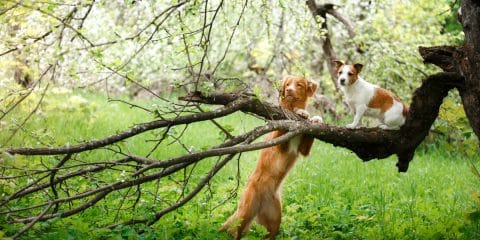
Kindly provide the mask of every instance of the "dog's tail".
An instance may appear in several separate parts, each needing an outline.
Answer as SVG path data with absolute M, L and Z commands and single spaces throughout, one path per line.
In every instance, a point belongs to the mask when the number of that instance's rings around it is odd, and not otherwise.
M 409 106 L 404 104 L 403 105 L 403 109 L 402 113 L 404 117 L 406 117 L 409 111 Z

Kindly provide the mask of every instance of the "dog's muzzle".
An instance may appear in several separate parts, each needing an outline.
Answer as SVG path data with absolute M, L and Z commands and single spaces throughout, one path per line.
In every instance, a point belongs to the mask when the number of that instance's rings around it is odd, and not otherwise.
M 345 86 L 346 82 L 346 80 L 342 78 L 343 79 L 339 79 L 339 81 L 340 85 Z

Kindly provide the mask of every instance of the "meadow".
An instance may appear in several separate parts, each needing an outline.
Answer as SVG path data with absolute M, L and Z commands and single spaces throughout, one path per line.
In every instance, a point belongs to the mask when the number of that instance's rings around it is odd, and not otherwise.
M 431 139 L 418 149 L 407 173 L 398 173 L 395 166 L 396 158 L 363 162 L 348 150 L 317 141 L 310 156 L 299 160 L 284 183 L 282 224 L 278 239 L 480 239 L 480 221 L 474 213 L 478 213 L 478 195 L 480 179 L 471 171 L 473 164 L 479 165 L 480 158 L 478 154 L 472 157 L 454 149 L 446 149 L 437 141 Z M 99 227 L 115 218 L 128 219 L 138 214 L 147 214 L 156 210 L 160 203 L 149 198 L 141 199 L 137 209 L 125 209 L 115 216 L 106 206 L 117 201 L 114 196 L 79 214 L 65 219 L 55 219 L 37 225 L 24 235 L 22 239 L 231 239 L 224 233 L 218 233 L 217 229 L 236 208 L 237 201 L 247 178 L 255 165 L 258 151 L 243 154 L 226 165 L 202 192 L 184 206 L 165 216 L 152 226 L 142 228 L 143 234 L 137 234 L 138 226 L 121 226 L 111 230 Z M 9 142 L 6 146 L 35 146 L 71 144 L 112 135 L 135 124 L 152 120 L 154 115 L 116 101 L 108 101 L 105 96 L 82 91 L 72 92 L 57 92 L 44 100 L 40 111 L 35 114 Z M 221 135 L 209 122 L 189 125 L 183 137 L 183 144 L 200 149 L 222 141 Z M 1 121 L 0 143 L 6 142 L 15 127 L 31 110 L 38 95 Z M 232 129 L 236 133 L 244 132 L 263 123 L 260 119 L 240 113 L 219 119 L 219 123 Z M 151 144 L 148 140 L 159 133 L 154 131 L 142 137 L 129 139 L 122 143 L 131 151 L 140 154 L 147 152 Z M 177 144 L 166 145 L 158 147 L 153 157 L 160 159 L 177 155 L 186 151 Z M 206 159 L 196 166 L 191 178 L 192 182 L 202 177 L 217 159 Z M 14 233 L 22 225 L 5 223 L 5 218 L 0 217 L 0 237 Z M 165 191 L 165 197 L 178 191 L 176 184 L 164 183 L 159 187 L 153 182 L 144 187 Z M 252 229 L 243 239 L 261 239 L 266 230 L 255 224 Z M 107 151 L 85 154 L 84 161 L 95 161 L 111 154 Z M 26 168 L 34 166 L 38 158 L 24 158 L 15 166 Z M 10 192 L 17 187 L 2 179 L 2 194 Z M 136 104 L 152 107 L 159 103 L 154 100 L 142 100 Z M 9 173 L 6 161 L 2 161 L 3 175 Z M 327 119 L 328 124 L 343 124 L 349 120 L 337 122 Z

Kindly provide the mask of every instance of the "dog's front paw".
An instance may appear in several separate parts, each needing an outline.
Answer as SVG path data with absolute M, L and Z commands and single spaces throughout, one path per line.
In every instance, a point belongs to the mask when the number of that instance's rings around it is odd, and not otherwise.
M 320 124 L 323 123 L 323 118 L 320 116 L 314 116 L 309 119 L 312 123 L 316 124 Z
M 378 127 L 384 130 L 397 130 L 401 128 L 397 126 L 389 126 L 385 124 L 382 124 L 378 125 Z
M 306 110 L 302 109 L 297 109 L 296 108 L 295 113 L 299 115 L 303 118 L 308 119 L 310 115 Z
M 353 123 L 349 123 L 351 124 L 347 124 L 346 127 L 348 128 L 352 128 L 353 129 L 357 128 L 357 125 Z

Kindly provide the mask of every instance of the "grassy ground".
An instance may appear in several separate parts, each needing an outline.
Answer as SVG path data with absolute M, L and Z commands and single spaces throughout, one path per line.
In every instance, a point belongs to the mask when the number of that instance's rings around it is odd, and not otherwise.
M 480 239 L 480 222 L 467 219 L 468 213 L 476 209 L 472 193 L 479 191 L 478 180 L 470 170 L 472 162 L 479 164 L 479 156 L 469 159 L 464 154 L 454 151 L 449 151 L 426 144 L 419 149 L 407 173 L 398 173 L 395 166 L 396 161 L 394 157 L 385 160 L 362 163 L 352 152 L 317 141 L 309 158 L 301 158 L 285 182 L 283 193 L 283 217 L 278 239 Z M 114 230 L 99 230 L 98 226 L 112 221 L 111 213 L 106 206 L 117 202 L 121 194 L 112 194 L 106 201 L 76 216 L 63 220 L 58 219 L 36 227 L 26 235 L 26 239 L 92 238 L 119 239 L 229 239 L 228 235 L 217 233 L 218 226 L 235 210 L 238 196 L 231 197 L 239 182 L 239 194 L 256 162 L 257 152 L 243 154 L 239 160 L 233 160 L 214 178 L 209 187 L 182 208 L 166 216 L 140 236 L 135 233 L 131 227 L 121 227 Z M 152 116 L 117 102 L 107 103 L 104 97 L 88 93 L 76 92 L 60 94 L 46 100 L 41 113 L 35 116 L 8 142 L 7 146 L 32 146 L 74 144 L 81 141 L 108 136 L 137 123 L 153 120 Z M 186 146 L 200 149 L 222 141 L 221 134 L 207 123 L 189 125 L 183 139 Z M 155 199 L 145 197 L 135 210 L 124 210 L 115 218 L 127 220 L 140 214 L 147 216 L 165 206 Z M 130 139 L 122 143 L 123 147 L 136 154 L 146 153 L 154 143 L 147 140 L 156 139 L 161 132 L 155 131 L 138 138 Z M 221 124 L 234 128 L 236 133 L 245 131 L 263 122 L 248 116 L 236 114 L 220 120 Z M 12 112 L 1 124 L 0 142 L 6 142 L 14 126 L 26 116 L 20 112 Z M 145 189 L 157 189 L 164 193 L 161 197 L 175 199 L 179 191 L 178 186 L 173 182 L 146 183 Z M 177 144 L 159 146 L 153 157 L 164 158 L 181 154 L 184 150 Z M 200 180 L 217 159 L 207 159 L 196 166 L 191 178 L 192 182 Z M 112 158 L 110 151 L 100 151 L 84 155 L 84 160 L 89 161 Z M 266 232 L 255 224 L 244 239 L 260 239 Z M 0 221 L 0 233 L 13 231 L 20 226 L 7 226 Z M 35 102 L 35 97 L 30 104 L 23 106 L 23 112 L 31 109 Z M 155 101 L 138 103 L 151 106 Z M 184 128 L 178 127 L 172 131 L 181 132 Z M 23 166 L 32 167 L 27 159 Z M 8 192 L 5 186 L 2 191 Z

